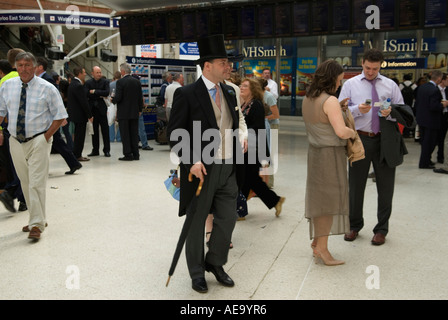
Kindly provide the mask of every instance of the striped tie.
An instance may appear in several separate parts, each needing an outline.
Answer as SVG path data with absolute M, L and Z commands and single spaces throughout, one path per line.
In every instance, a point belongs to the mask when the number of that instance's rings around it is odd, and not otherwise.
M 23 83 L 22 82 L 22 87 L 21 91 L 19 108 L 18 113 L 17 120 L 16 137 L 20 142 L 24 142 L 26 138 L 25 126 L 26 104 L 26 89 L 28 85 L 29 84 Z

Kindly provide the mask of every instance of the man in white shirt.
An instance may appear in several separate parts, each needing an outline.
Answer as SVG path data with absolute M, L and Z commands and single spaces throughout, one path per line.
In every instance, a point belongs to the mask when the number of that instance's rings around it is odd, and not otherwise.
M 51 83 L 35 75 L 37 61 L 33 54 L 28 52 L 22 52 L 17 55 L 15 63 L 19 77 L 13 78 L 3 83 L 0 89 L 0 124 L 8 114 L 8 129 L 11 135 L 10 144 L 10 151 L 17 174 L 20 180 L 30 216 L 29 224 L 21 230 L 29 233 L 28 239 L 38 240 L 47 225 L 45 208 L 46 186 L 49 170 L 50 154 L 53 134 L 59 129 L 63 121 L 68 117 L 60 93 Z M 0 145 L 4 144 L 2 131 L 0 137 Z
M 271 78 L 271 74 L 270 69 L 266 68 L 262 70 L 262 77 L 268 81 L 268 86 L 267 84 L 266 90 L 271 92 L 274 96 L 277 100 L 279 96 L 278 91 L 278 87 L 277 83 L 273 80 Z
M 264 68 L 262 73 L 261 76 L 263 78 L 267 80 L 268 80 L 268 84 L 266 88 L 266 90 L 270 92 L 274 95 L 275 99 L 278 99 L 278 87 L 277 82 L 271 79 L 271 70 L 267 68 Z
M 167 86 L 165 92 L 165 102 L 164 106 L 166 110 L 167 121 L 169 121 L 173 100 L 174 94 L 177 88 L 182 87 L 184 83 L 184 78 L 182 73 L 174 73 L 172 77 L 173 80 L 172 83 Z

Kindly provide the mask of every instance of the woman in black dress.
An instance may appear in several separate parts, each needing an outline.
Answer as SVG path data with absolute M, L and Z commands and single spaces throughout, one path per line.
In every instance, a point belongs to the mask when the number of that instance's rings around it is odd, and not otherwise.
M 258 81 L 251 78 L 245 78 L 241 83 L 240 88 L 241 92 L 240 96 L 242 104 L 241 109 L 244 116 L 249 133 L 249 143 L 248 152 L 244 153 L 245 161 L 245 180 L 242 189 L 243 195 L 247 198 L 251 190 L 258 196 L 269 209 L 274 208 L 276 217 L 280 215 L 285 198 L 277 195 L 274 191 L 270 190 L 260 176 L 260 167 L 267 165 L 268 153 L 265 128 L 265 111 L 263 103 L 263 92 Z

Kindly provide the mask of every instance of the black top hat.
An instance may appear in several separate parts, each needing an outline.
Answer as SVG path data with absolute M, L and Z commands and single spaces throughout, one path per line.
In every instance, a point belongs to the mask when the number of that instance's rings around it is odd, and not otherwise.
M 198 40 L 198 46 L 200 57 L 197 61 L 198 65 L 202 62 L 211 60 L 216 59 L 221 59 L 228 58 L 232 62 L 238 62 L 243 60 L 244 56 L 242 55 L 236 55 L 228 54 L 225 48 L 224 39 L 224 34 L 216 34 L 218 35 L 213 35 L 199 39 Z
M 197 43 L 198 43 L 198 47 L 200 55 L 200 59 L 196 62 L 200 63 L 208 60 L 228 58 L 224 43 L 224 37 L 222 34 L 218 34 L 199 39 Z

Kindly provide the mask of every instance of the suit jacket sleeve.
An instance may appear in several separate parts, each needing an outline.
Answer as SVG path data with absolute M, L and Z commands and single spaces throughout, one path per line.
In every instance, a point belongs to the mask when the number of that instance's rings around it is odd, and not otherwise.
M 435 86 L 433 90 L 432 88 L 429 98 L 429 108 L 431 111 L 432 112 L 441 112 L 443 109 L 443 105 L 441 104 L 442 96 L 438 88 L 436 87 Z
M 112 98 L 112 102 L 113 104 L 117 104 L 121 102 L 123 97 L 123 88 L 120 80 L 117 81 L 116 84 L 115 96 Z
M 89 105 L 86 93 L 86 89 L 85 88 L 81 83 L 74 88 L 76 93 L 75 94 L 76 98 L 77 96 L 77 103 L 84 111 L 88 118 L 88 119 L 92 118 L 92 114 L 91 109 Z

